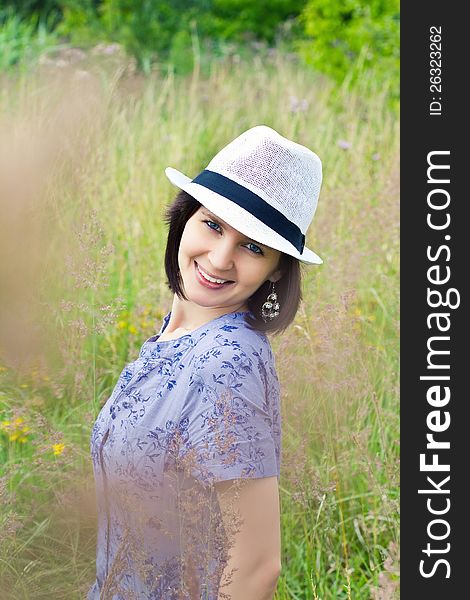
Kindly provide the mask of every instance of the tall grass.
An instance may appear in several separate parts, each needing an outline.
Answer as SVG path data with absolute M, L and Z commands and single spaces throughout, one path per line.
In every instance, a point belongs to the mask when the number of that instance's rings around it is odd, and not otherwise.
M 2 355 L 0 404 L 2 446 L 0 584 L 4 598 L 83 598 L 94 578 L 96 514 L 88 437 L 95 417 L 108 396 L 125 362 L 135 359 L 142 342 L 157 330 L 172 301 L 165 282 L 163 259 L 166 237 L 162 211 L 176 192 L 162 172 L 169 164 L 194 177 L 220 148 L 247 128 L 262 123 L 313 149 L 323 160 L 324 181 L 317 213 L 306 243 L 325 259 L 321 267 L 303 267 L 303 301 L 295 322 L 284 336 L 271 338 L 282 388 L 283 443 L 281 488 L 283 567 L 275 599 L 391 599 L 398 595 L 398 491 L 399 487 L 398 362 L 398 117 L 388 109 L 388 90 L 375 86 L 372 78 L 337 89 L 329 81 L 300 66 L 292 57 L 272 52 L 262 60 L 214 62 L 206 75 L 197 66 L 189 77 L 156 74 L 144 79 L 118 66 L 111 71 L 44 66 L 26 76 L 3 76 L 0 88 L 1 165 L 0 194 L 5 234 L 0 241 L 2 279 L 0 337 Z

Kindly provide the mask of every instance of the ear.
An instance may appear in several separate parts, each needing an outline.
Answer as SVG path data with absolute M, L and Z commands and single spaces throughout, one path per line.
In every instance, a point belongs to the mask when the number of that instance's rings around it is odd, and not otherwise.
M 272 282 L 276 282 L 281 278 L 283 273 L 282 272 L 281 270 L 277 270 L 269 277 L 269 281 Z

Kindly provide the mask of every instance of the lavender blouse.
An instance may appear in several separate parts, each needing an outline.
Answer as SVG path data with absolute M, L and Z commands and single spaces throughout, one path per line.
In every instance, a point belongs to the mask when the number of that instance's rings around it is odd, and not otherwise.
M 165 316 L 159 333 L 145 341 L 136 360 L 125 366 L 111 395 L 102 408 L 93 427 L 90 445 L 95 478 L 98 515 L 96 579 L 88 593 L 87 600 L 217 600 L 221 574 L 226 563 L 229 534 L 226 521 L 222 519 L 213 483 L 223 480 L 279 476 L 281 455 L 280 389 L 270 342 L 263 333 L 248 329 L 244 312 L 228 313 L 177 339 L 158 342 L 171 316 L 171 312 Z

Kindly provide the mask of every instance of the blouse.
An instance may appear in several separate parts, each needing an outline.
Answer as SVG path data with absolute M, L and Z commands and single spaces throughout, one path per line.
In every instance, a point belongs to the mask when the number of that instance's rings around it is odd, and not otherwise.
M 87 595 L 87 600 L 218 600 L 222 572 L 228 561 L 231 531 L 236 532 L 236 517 L 231 521 L 222 517 L 213 484 L 219 481 L 280 476 L 281 447 L 280 391 L 271 344 L 265 334 L 248 328 L 244 312 L 227 313 L 176 339 L 158 341 L 171 316 L 171 311 L 164 317 L 160 332 L 143 342 L 138 358 L 125 366 L 109 398 L 100 411 L 92 429 L 90 445 L 95 480 L 98 523 L 96 554 L 96 578 Z

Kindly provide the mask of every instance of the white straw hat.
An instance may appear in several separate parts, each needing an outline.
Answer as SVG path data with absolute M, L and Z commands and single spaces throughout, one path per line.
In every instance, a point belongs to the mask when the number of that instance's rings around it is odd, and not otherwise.
M 255 241 L 283 252 L 309 264 L 322 264 L 322 260 L 316 253 L 305 247 L 305 235 L 316 211 L 322 179 L 322 166 L 319 157 L 309 149 L 282 136 L 267 126 L 261 125 L 249 129 L 231 142 L 215 155 L 205 170 L 193 179 L 170 167 L 164 169 L 168 179 L 175 185 L 189 194 L 209 210 L 234 228 Z

